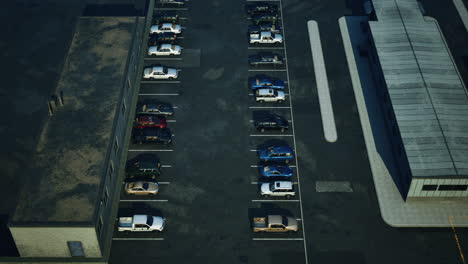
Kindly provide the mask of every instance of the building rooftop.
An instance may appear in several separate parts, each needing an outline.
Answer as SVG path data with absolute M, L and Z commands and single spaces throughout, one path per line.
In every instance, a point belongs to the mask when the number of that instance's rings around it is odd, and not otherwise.
M 448 176 L 468 176 L 468 103 L 468 99 L 464 85 L 449 50 L 435 20 L 422 16 L 416 0 L 373 0 L 374 7 L 378 21 L 369 22 L 371 30 L 398 125 L 413 177 Z
M 130 49 L 135 21 L 135 17 L 83 17 L 79 20 L 57 87 L 57 91 L 63 91 L 65 106 L 57 108 L 53 115 L 47 119 L 42 129 L 36 151 L 29 165 L 28 175 L 24 175 L 23 187 L 16 210 L 11 220 L 12 225 L 22 224 L 61 223 L 91 223 L 101 196 L 98 197 L 101 182 L 104 178 L 104 165 L 110 148 L 115 115 L 122 90 L 127 57 Z

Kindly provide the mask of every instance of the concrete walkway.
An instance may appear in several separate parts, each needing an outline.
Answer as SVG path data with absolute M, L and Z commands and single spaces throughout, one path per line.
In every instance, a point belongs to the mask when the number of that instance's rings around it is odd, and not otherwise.
M 337 142 L 337 134 L 336 127 L 330 93 L 328 81 L 323 54 L 321 43 L 319 30 L 318 25 L 316 21 L 308 21 L 307 24 L 313 60 L 314 69 L 318 93 L 321 114 L 325 139 L 329 142 Z
M 368 99 L 375 95 L 370 65 L 367 57 L 360 57 L 357 48 L 358 45 L 367 46 L 366 39 L 366 35 L 361 31 L 360 22 L 368 19 L 365 17 L 341 17 L 339 21 L 341 31 L 350 73 L 354 90 L 363 132 L 380 209 L 383 220 L 388 224 L 395 227 L 468 227 L 468 204 L 464 201 L 443 201 L 445 202 L 431 201 L 405 202 L 402 198 L 393 180 L 380 156 L 377 152 L 373 136 L 373 132 L 369 118 L 369 113 L 373 113 L 380 110 L 377 99 L 373 100 Z
M 460 17 L 465 27 L 466 31 L 468 31 L 468 12 L 466 7 L 462 0 L 453 0 L 453 2 Z

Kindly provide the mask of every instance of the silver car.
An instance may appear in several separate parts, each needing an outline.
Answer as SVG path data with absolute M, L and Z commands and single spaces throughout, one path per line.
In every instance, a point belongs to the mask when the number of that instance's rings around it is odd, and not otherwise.
M 164 24 L 150 26 L 152 27 L 150 29 L 150 34 L 158 34 L 166 32 L 172 32 L 170 33 L 180 34 L 182 29 L 182 28 L 179 24 L 167 23 L 162 23 Z
M 276 182 L 262 183 L 260 186 L 260 191 L 262 196 L 267 197 L 283 197 L 290 198 L 290 197 L 295 195 L 295 191 L 294 191 L 292 182 L 290 181 L 274 181 Z
M 146 67 L 143 72 L 143 78 L 146 79 L 176 79 L 178 76 L 178 72 L 176 69 L 159 66 L 155 66 L 151 67 Z
M 256 101 L 261 103 L 266 102 L 273 102 L 282 103 L 285 99 L 285 95 L 283 91 L 279 91 L 276 89 L 257 89 L 255 92 L 255 99 Z
M 151 55 L 160 56 L 165 56 L 180 55 L 182 50 L 182 47 L 178 45 L 168 44 L 163 44 L 155 46 L 150 46 L 148 49 L 148 55 L 153 56 Z

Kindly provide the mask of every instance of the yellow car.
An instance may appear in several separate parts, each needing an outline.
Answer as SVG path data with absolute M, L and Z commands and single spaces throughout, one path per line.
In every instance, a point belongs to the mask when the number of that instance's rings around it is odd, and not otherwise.
M 159 189 L 158 185 L 156 182 L 142 181 L 136 181 L 134 182 L 129 182 L 125 184 L 125 191 L 127 194 L 136 195 L 155 195 L 158 193 L 158 189 Z

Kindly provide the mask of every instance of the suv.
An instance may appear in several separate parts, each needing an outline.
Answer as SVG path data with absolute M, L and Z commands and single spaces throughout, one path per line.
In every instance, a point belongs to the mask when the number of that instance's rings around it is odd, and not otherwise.
M 264 162 L 271 162 L 269 161 L 277 162 L 281 162 L 288 163 L 294 159 L 294 155 L 293 151 L 290 147 L 286 146 L 272 146 L 267 148 L 261 149 L 258 151 L 259 159 Z
M 175 43 L 175 42 L 177 39 L 177 34 L 170 32 L 165 32 L 163 33 L 150 35 L 150 37 L 148 41 L 148 45 L 151 46 L 156 46 L 164 43 L 169 44 Z
M 164 144 L 168 144 L 172 143 L 172 134 L 169 128 L 146 127 L 148 128 L 138 129 L 134 129 L 133 132 L 133 142 L 134 144 L 139 143 L 137 144 L 149 143 Z
M 137 113 L 153 114 L 156 115 L 173 116 L 174 114 L 174 109 L 171 104 L 155 101 L 147 101 L 137 106 Z
M 287 120 L 283 117 L 276 115 L 273 115 L 257 120 L 254 123 L 255 128 L 261 132 L 263 132 L 266 130 L 279 130 L 283 132 L 288 129 L 289 129 L 289 124 Z
M 290 197 L 295 195 L 295 191 L 294 191 L 292 182 L 290 181 L 276 181 L 274 182 L 261 184 L 260 189 L 261 195 L 265 197 L 271 197 L 269 196 L 278 197 L 283 197 L 290 198 Z
M 161 165 L 159 158 L 155 155 L 151 154 L 141 154 L 136 157 L 132 159 L 127 161 L 126 168 L 126 178 L 137 178 L 154 179 L 162 173 L 160 169 Z
M 137 115 L 134 122 L 134 128 L 140 129 L 141 128 L 151 127 L 166 128 L 167 124 L 166 118 L 162 116 L 159 116 L 151 114 L 137 114 Z
M 273 89 L 267 89 L 263 88 L 255 91 L 255 99 L 256 101 L 261 103 L 268 102 L 273 102 L 282 103 L 285 99 L 285 95 L 283 91 L 281 91 Z

